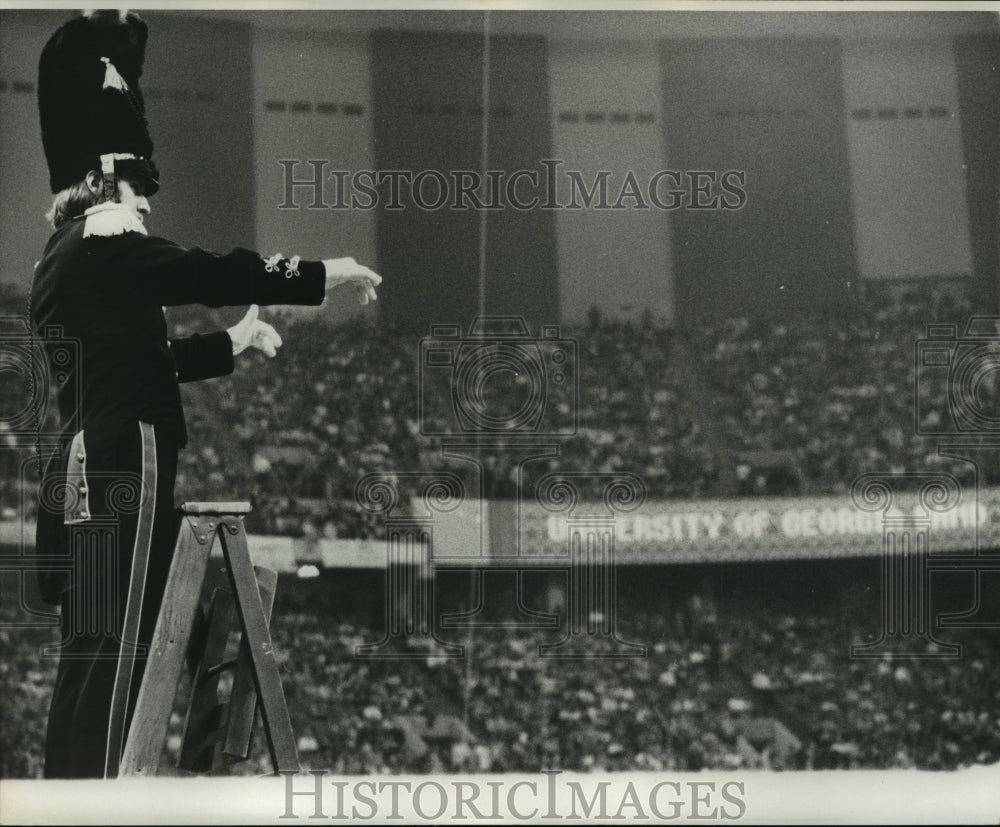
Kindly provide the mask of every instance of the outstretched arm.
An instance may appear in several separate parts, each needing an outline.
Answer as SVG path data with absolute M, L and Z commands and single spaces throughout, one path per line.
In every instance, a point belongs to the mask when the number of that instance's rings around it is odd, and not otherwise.
M 363 305 L 376 297 L 375 290 L 382 278 L 350 257 L 307 262 L 296 256 L 288 259 L 277 255 L 267 259 L 250 250 L 238 248 L 223 256 L 198 248 L 185 249 L 165 239 L 133 233 L 123 235 L 90 239 L 91 269 L 86 289 L 100 289 L 126 303 L 151 303 L 168 306 L 199 303 L 212 307 L 240 305 L 271 305 L 275 304 L 318 305 L 323 303 L 326 291 L 340 284 L 351 284 L 357 292 L 358 299 Z

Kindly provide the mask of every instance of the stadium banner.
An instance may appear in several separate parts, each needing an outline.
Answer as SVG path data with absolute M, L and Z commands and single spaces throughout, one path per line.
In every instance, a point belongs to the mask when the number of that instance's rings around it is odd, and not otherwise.
M 613 535 L 616 560 L 624 564 L 728 562 L 868 556 L 881 554 L 885 518 L 898 535 L 901 517 L 914 518 L 905 529 L 911 532 L 927 531 L 929 553 L 998 549 L 1000 545 L 1000 488 L 991 488 L 959 497 L 957 504 L 938 512 L 921 505 L 915 492 L 897 494 L 887 510 L 862 508 L 847 495 L 837 496 L 647 502 L 631 513 L 614 513 L 601 502 L 577 503 L 569 513 L 549 510 L 537 504 L 524 504 L 520 510 L 520 529 L 509 525 L 509 548 L 516 548 L 520 560 L 551 561 L 567 557 L 570 531 L 601 532 L 607 540 Z
M 883 531 L 925 533 L 930 554 L 1000 550 L 1000 487 L 958 496 L 957 502 L 935 512 L 931 498 L 923 506 L 916 492 L 897 492 L 891 501 L 856 504 L 848 494 L 840 496 L 651 501 L 630 512 L 616 513 L 599 501 L 579 501 L 568 511 L 550 510 L 535 502 L 468 500 L 453 512 L 435 515 L 427 553 L 435 566 L 567 566 L 570 531 L 598 532 L 605 542 L 612 539 L 617 564 L 661 564 L 758 561 L 875 556 L 882 554 Z M 392 555 L 384 540 L 323 540 L 319 541 L 323 567 L 384 568 Z M 419 513 L 423 507 L 416 502 L 411 507 Z
M 615 512 L 598 500 L 579 501 L 567 511 L 550 510 L 535 502 L 467 500 L 453 512 L 435 515 L 430 544 L 421 544 L 437 566 L 563 566 L 569 563 L 569 532 L 598 532 L 605 543 L 611 539 L 618 564 L 659 564 L 760 561 L 875 556 L 882 553 L 883 531 L 926 532 L 929 553 L 973 552 L 1000 553 L 1000 486 L 960 495 L 956 503 L 939 511 L 921 504 L 915 492 L 896 492 L 886 511 L 876 502 L 862 508 L 847 495 L 839 496 L 648 501 L 632 512 Z M 254 562 L 282 573 L 296 573 L 304 564 L 324 568 L 386 568 L 393 555 L 385 539 L 299 538 L 253 535 L 248 538 Z M 0 546 L 16 547 L 35 532 L 13 523 L 0 523 Z M 221 546 L 215 543 L 213 554 L 221 557 Z M 899 519 L 911 518 L 905 526 Z

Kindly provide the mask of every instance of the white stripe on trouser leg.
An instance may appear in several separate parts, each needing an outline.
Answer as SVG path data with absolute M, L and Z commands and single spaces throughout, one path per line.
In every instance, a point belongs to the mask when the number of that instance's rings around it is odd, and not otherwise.
M 139 422 L 142 453 L 142 482 L 140 508 L 136 530 L 126 608 L 111 704 L 106 748 L 105 777 L 117 777 L 120 760 L 126 736 L 125 725 L 139 634 L 156 505 L 158 475 L 155 432 L 151 424 Z

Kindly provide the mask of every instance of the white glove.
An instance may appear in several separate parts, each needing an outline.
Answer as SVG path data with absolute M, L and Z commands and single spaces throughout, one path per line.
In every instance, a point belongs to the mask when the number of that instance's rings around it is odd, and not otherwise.
M 358 264 L 353 257 L 340 258 L 323 260 L 326 273 L 326 290 L 341 284 L 351 284 L 354 288 L 360 304 L 364 305 L 377 299 L 375 288 L 382 283 L 382 278 L 368 267 Z
M 271 325 L 258 319 L 259 308 L 256 304 L 251 306 L 242 320 L 227 330 L 232 341 L 233 355 L 237 355 L 248 347 L 252 347 L 261 350 L 269 357 L 273 358 L 282 343 L 281 337 Z

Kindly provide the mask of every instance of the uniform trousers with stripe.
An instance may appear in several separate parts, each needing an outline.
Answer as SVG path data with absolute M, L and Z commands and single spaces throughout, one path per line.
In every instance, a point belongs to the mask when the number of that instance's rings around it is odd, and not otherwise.
M 89 513 L 85 522 L 63 526 L 74 567 L 60 596 L 62 642 L 47 730 L 44 773 L 46 778 L 96 778 L 116 776 L 145 667 L 148 648 L 154 630 L 177 537 L 179 517 L 173 501 L 178 445 L 170 430 L 143 423 L 134 422 L 100 428 L 86 428 L 82 435 L 83 450 L 75 448 L 77 458 L 85 454 Z M 140 478 L 142 495 L 137 499 L 129 493 Z

